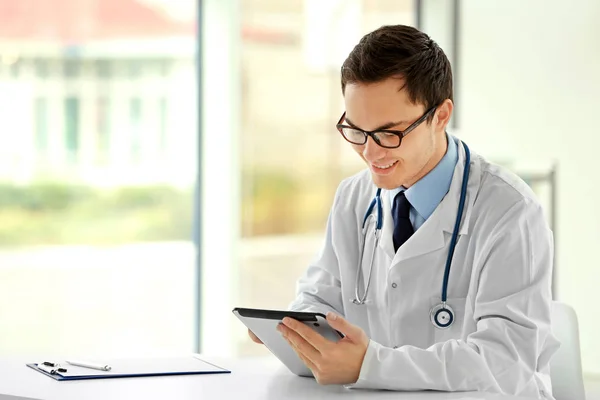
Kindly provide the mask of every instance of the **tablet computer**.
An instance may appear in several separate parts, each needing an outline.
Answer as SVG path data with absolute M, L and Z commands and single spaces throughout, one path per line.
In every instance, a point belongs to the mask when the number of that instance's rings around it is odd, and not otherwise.
M 233 312 L 240 321 L 258 337 L 268 349 L 293 373 L 300 376 L 313 376 L 312 372 L 303 362 L 277 329 L 278 324 L 281 323 L 284 317 L 289 317 L 297 320 L 303 323 L 327 339 L 336 342 L 343 338 L 343 335 L 329 325 L 324 314 L 311 312 L 285 311 L 244 308 L 234 308 Z

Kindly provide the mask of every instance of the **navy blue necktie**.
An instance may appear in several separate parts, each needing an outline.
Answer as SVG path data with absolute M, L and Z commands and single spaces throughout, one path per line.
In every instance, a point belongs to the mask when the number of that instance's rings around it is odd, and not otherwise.
M 394 221 L 393 242 L 395 251 L 407 241 L 414 232 L 414 229 L 409 217 L 410 209 L 410 202 L 406 198 L 404 191 L 400 191 L 395 197 L 392 209 L 392 214 Z

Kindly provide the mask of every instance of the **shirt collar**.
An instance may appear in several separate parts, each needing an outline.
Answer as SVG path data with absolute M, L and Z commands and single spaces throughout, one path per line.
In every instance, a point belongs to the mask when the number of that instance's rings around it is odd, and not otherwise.
M 401 191 L 405 191 L 406 197 L 409 201 L 411 205 L 424 220 L 428 219 L 447 193 L 451 184 L 454 171 L 458 158 L 457 144 L 452 137 L 446 134 L 448 146 L 446 153 L 440 162 L 426 175 L 408 189 L 401 187 L 389 191 L 390 199 L 390 204 L 392 204 L 396 195 Z

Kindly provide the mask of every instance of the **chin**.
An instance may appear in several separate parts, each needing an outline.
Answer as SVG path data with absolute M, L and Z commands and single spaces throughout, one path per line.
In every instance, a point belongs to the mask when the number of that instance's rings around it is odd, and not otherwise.
M 373 183 L 379 188 L 386 190 L 390 190 L 395 189 L 401 186 L 400 180 L 394 177 L 390 176 L 382 176 L 371 173 Z

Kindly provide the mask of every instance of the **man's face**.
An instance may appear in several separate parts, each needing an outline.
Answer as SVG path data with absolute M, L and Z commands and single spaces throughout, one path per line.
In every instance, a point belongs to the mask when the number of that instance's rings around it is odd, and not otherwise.
M 421 178 L 439 162 L 446 149 L 445 126 L 452 108 L 449 100 L 436 110 L 432 123 L 425 121 L 403 138 L 400 147 L 391 149 L 380 147 L 370 136 L 364 145 L 351 145 L 369 167 L 376 186 L 385 189 L 392 189 L 402 186 L 409 187 Z M 346 119 L 342 123 L 367 131 L 377 130 L 383 126 L 391 130 L 404 130 L 417 120 L 427 111 L 424 106 L 411 103 L 405 90 L 398 90 L 403 84 L 402 80 L 391 78 L 384 81 L 370 84 L 356 83 L 346 85 L 344 98 L 346 110 Z

